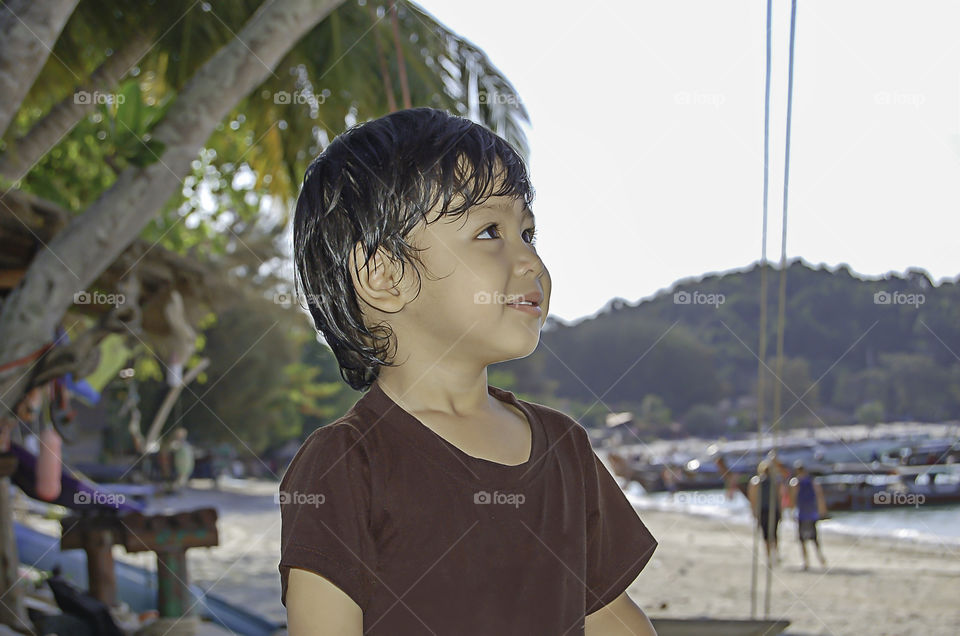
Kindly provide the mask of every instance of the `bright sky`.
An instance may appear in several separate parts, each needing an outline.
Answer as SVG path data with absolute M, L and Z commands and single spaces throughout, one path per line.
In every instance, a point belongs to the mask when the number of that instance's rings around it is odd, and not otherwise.
M 531 116 L 532 176 L 537 193 L 538 248 L 554 280 L 551 314 L 568 321 L 593 314 L 614 296 L 634 302 L 685 278 L 749 266 L 761 254 L 765 2 L 608 0 L 570 5 L 512 0 L 422 0 L 419 4 L 445 24 L 484 49 L 517 89 Z M 808 0 L 798 3 L 787 256 L 834 267 L 843 262 L 867 278 L 920 266 L 937 282 L 960 273 L 960 3 L 860 0 Z M 783 167 L 790 1 L 774 0 L 768 259 L 780 259 Z

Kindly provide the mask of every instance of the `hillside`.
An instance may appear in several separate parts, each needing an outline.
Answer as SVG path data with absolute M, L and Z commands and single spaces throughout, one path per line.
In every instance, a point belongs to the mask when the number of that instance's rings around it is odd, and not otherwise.
M 608 411 L 631 411 L 639 415 L 638 432 L 646 436 L 755 430 L 760 312 L 760 267 L 758 262 L 746 269 L 683 280 L 649 298 L 633 303 L 617 297 L 597 314 L 572 324 L 549 319 L 537 350 L 530 357 L 495 365 L 490 373 L 519 392 L 558 406 L 588 425 L 600 424 Z M 913 270 L 876 279 L 859 278 L 845 264 L 833 270 L 796 259 L 787 265 L 782 398 L 785 426 L 814 426 L 903 419 L 934 422 L 960 418 L 960 290 L 956 279 L 935 286 L 925 271 Z M 779 269 L 771 265 L 768 272 L 766 413 L 772 410 L 775 363 Z

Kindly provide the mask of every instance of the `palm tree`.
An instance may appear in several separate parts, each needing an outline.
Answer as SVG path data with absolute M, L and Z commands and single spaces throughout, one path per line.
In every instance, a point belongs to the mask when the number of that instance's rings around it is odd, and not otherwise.
M 261 189 L 290 201 L 307 164 L 330 138 L 355 121 L 378 117 L 400 106 L 429 105 L 460 113 L 492 128 L 528 154 L 522 127 L 529 117 L 512 86 L 478 47 L 454 33 L 410 1 L 396 0 L 387 5 L 351 0 L 242 0 L 215 4 L 202 1 L 7 0 L 0 8 L 0 133 L 3 137 L 0 158 L 0 205 L 12 212 L 4 199 L 16 190 L 54 196 L 74 214 L 69 224 L 37 250 L 23 276 L 13 282 L 0 307 L 0 417 L 8 417 L 26 391 L 51 372 L 49 348 L 52 335 L 74 302 L 74 294 L 89 287 L 156 218 L 183 200 L 184 181 L 205 147 L 225 162 L 248 165 Z M 5 496 L 8 479 L 0 479 L 0 543 L 5 553 L 15 555 Z M 0 607 L 0 623 L 16 624 L 23 618 L 22 603 L 14 591 Z M 7 559 L 0 575 L 0 589 L 9 589 L 17 574 L 16 559 Z M 169 233 L 186 231 L 175 217 L 155 243 Z

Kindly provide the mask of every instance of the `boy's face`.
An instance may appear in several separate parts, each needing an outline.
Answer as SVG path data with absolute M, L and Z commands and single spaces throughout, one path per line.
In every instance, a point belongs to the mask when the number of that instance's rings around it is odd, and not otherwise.
M 441 365 L 462 361 L 483 366 L 528 355 L 537 347 L 540 329 L 547 318 L 551 289 L 550 275 L 531 242 L 535 223 L 521 198 L 492 197 L 459 217 L 441 216 L 433 209 L 428 215 L 429 224 L 420 224 L 407 239 L 412 244 L 425 250 L 419 253 L 426 270 L 421 272 L 422 285 L 419 296 L 407 303 L 399 313 L 385 316 L 397 334 L 399 361 L 411 353 L 422 359 L 425 354 Z M 539 311 L 519 309 L 510 305 L 525 295 L 540 293 Z M 410 296 L 416 293 L 416 276 L 411 274 L 413 289 Z

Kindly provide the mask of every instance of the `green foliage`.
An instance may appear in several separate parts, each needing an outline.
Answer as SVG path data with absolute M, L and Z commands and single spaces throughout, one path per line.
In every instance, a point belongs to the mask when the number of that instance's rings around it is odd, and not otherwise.
M 143 167 L 159 160 L 164 145 L 150 138 L 150 132 L 171 105 L 171 96 L 167 95 L 157 99 L 144 89 L 140 79 L 129 79 L 121 84 L 117 92 L 107 95 L 107 100 L 99 104 L 94 112 L 79 122 L 63 140 L 38 162 L 23 181 L 22 189 L 78 212 L 86 208 L 106 189 L 114 183 L 118 174 L 129 166 Z
M 189 429 L 193 443 L 206 447 L 226 441 L 243 452 L 261 452 L 277 440 L 295 437 L 300 433 L 303 407 L 312 407 L 309 390 L 314 375 L 299 363 L 300 349 L 305 331 L 300 317 L 267 300 L 245 302 L 219 316 L 217 323 L 204 332 L 206 343 L 204 355 L 212 361 L 206 372 L 208 379 L 205 384 L 195 384 L 181 394 L 179 408 L 164 428 L 171 429 L 180 424 Z
M 721 410 L 714 405 L 698 404 L 690 408 L 683 418 L 685 429 L 689 431 L 696 431 L 698 435 L 720 436 L 727 430 Z
M 884 404 L 880 401 L 874 401 L 864 404 L 857 408 L 855 416 L 858 422 L 864 424 L 876 424 L 882 421 L 884 417 Z
M 649 426 L 659 429 L 668 426 L 671 422 L 671 412 L 664 402 L 662 398 L 654 394 L 647 394 L 642 401 L 639 413 L 640 421 Z

